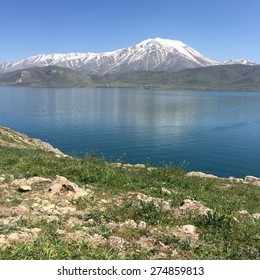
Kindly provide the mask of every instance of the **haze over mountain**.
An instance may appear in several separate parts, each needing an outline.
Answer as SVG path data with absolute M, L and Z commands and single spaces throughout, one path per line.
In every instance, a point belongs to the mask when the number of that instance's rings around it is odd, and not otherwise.
M 55 66 L 70 68 L 76 70 L 84 71 L 89 74 L 105 74 L 122 73 L 136 71 L 172 71 L 174 72 L 189 68 L 201 67 L 205 66 L 218 65 L 221 63 L 207 58 L 187 45 L 179 41 L 158 38 L 145 40 L 134 46 L 110 52 L 96 53 L 79 53 L 39 55 L 34 56 L 21 60 L 10 62 L 0 64 L 0 72 L 2 73 L 34 67 Z

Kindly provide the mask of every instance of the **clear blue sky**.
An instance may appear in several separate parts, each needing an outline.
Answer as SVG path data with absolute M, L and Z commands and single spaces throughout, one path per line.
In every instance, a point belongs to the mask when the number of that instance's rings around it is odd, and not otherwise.
M 21 0 L 0 0 L 0 62 L 19 59 L 42 53 L 94 52 L 109 51 L 130 46 L 149 38 L 159 37 L 167 39 L 181 40 L 207 57 L 222 61 L 232 58 L 247 58 L 260 63 L 260 0 L 149 0 Z

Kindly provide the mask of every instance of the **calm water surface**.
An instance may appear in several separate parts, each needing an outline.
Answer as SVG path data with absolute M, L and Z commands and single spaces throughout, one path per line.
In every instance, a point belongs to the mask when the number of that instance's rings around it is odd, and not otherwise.
M 188 163 L 187 169 L 208 172 L 224 177 L 231 176 L 241 177 L 247 175 L 260 176 L 260 92 L 197 92 L 159 91 L 128 89 L 44 89 L 9 87 L 0 87 L 0 124 L 27 134 L 31 137 L 39 138 L 50 143 L 64 152 L 69 154 L 73 153 L 80 156 L 95 149 L 104 154 L 105 157 L 114 159 L 123 158 L 124 161 L 133 163 L 172 164 L 177 165 L 184 161 Z

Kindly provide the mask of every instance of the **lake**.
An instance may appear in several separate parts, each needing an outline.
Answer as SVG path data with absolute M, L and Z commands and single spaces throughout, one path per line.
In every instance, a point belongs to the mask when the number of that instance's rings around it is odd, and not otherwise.
M 187 170 L 201 171 L 224 177 L 232 176 L 241 177 L 248 175 L 260 176 L 260 92 L 166 91 L 127 89 L 92 89 L 88 88 L 72 89 L 37 88 L 15 87 L 0 87 L 0 124 L 50 143 L 65 153 L 82 156 L 87 152 L 94 150 L 115 161 L 119 159 L 131 163 L 149 163 L 157 165 L 171 164 L 175 165 L 184 164 Z

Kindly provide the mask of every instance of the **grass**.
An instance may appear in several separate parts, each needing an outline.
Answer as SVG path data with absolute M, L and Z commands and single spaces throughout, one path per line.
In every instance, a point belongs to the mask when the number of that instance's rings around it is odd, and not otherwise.
M 259 199 L 260 195 L 260 188 L 246 184 L 233 182 L 221 179 L 206 179 L 195 177 L 186 177 L 182 167 L 162 167 L 152 170 L 145 168 L 123 167 L 117 167 L 101 158 L 89 155 L 82 158 L 59 158 L 52 154 L 43 151 L 0 146 L 0 175 L 5 174 L 5 183 L 9 183 L 12 178 L 29 178 L 33 176 L 40 176 L 52 179 L 57 175 L 63 176 L 76 183 L 80 186 L 91 185 L 95 197 L 73 199 L 69 201 L 79 210 L 84 212 L 77 217 L 84 223 L 76 227 L 79 231 L 88 232 L 92 234 L 96 233 L 108 238 L 114 234 L 130 242 L 128 250 L 123 252 L 114 247 L 107 244 L 95 246 L 88 241 L 72 241 L 56 234 L 58 229 L 65 229 L 67 217 L 63 216 L 57 221 L 20 219 L 15 226 L 8 226 L 0 224 L 0 235 L 17 231 L 23 227 L 32 228 L 37 227 L 42 229 L 41 233 L 34 239 L 21 243 L 0 247 L 0 259 L 150 259 L 155 252 L 160 251 L 157 246 L 152 250 L 137 250 L 134 241 L 144 236 L 152 236 L 158 245 L 161 241 L 173 251 L 177 250 L 179 259 L 260 259 L 260 237 L 259 233 L 260 225 L 259 220 L 244 216 L 239 216 L 235 213 L 240 210 L 246 210 L 250 213 L 260 213 Z M 130 192 L 138 192 L 153 197 L 170 201 L 172 207 L 177 208 L 183 199 L 190 198 L 201 202 L 205 206 L 210 208 L 214 211 L 205 216 L 189 214 L 176 218 L 171 211 L 165 211 L 153 202 L 140 201 L 126 195 Z M 170 233 L 177 227 L 186 224 L 195 225 L 199 234 L 199 240 L 194 244 L 188 239 L 182 241 Z M 9 193 L 3 192 L 0 198 L 0 206 L 17 207 L 27 196 L 11 187 Z M 144 220 L 148 229 L 111 230 L 105 225 L 110 222 L 119 223 L 131 219 L 137 223 Z M 169 189 L 172 194 L 165 194 L 160 191 L 162 187 Z M 100 205 L 102 199 L 107 201 L 106 208 L 102 209 Z M 87 223 L 90 219 L 94 221 L 91 225 Z M 157 229 L 153 234 L 149 229 Z M 0 218 L 8 216 L 1 214 Z M 169 254 L 166 258 L 172 258 Z

